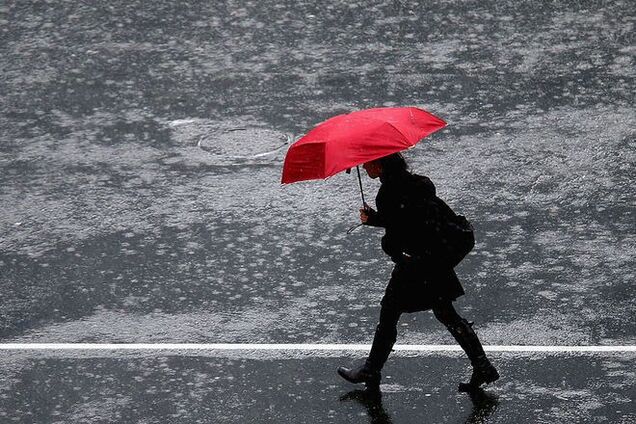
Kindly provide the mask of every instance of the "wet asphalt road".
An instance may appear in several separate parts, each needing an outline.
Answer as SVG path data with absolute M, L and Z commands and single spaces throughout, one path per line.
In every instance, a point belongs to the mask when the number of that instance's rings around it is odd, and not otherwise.
M 406 154 L 413 169 L 431 177 L 443 199 L 474 222 L 479 243 L 457 270 L 468 293 L 457 306 L 472 321 L 485 344 L 636 345 L 634 290 L 636 236 L 634 215 L 636 146 L 634 100 L 634 7 L 630 1 L 585 1 L 511 2 L 338 2 L 319 6 L 309 2 L 112 2 L 96 5 L 80 1 L 7 1 L 0 10 L 0 342 L 182 342 L 369 343 L 391 265 L 379 249 L 380 232 L 365 227 L 347 236 L 344 232 L 357 221 L 359 201 L 355 176 L 342 174 L 325 181 L 280 186 L 280 171 L 287 143 L 332 114 L 373 106 L 416 105 L 443 117 L 450 125 Z M 24 422 L 161 422 L 174 413 L 173 422 L 236 422 L 249 417 L 254 421 L 359 422 L 360 409 L 336 399 L 349 389 L 332 371 L 341 358 L 249 359 L 243 378 L 238 363 L 221 358 L 167 357 L 49 358 L 22 352 L 4 353 L 0 365 L 0 415 Z M 492 389 L 500 402 L 488 422 L 573 422 L 618 422 L 635 418 L 633 356 L 578 358 L 500 358 L 508 378 Z M 385 394 L 385 408 L 396 422 L 414 422 L 431 412 L 434 421 L 463 422 L 470 413 L 470 403 L 453 392 L 462 361 L 449 355 L 426 364 L 438 382 L 419 391 L 409 378 L 400 379 L 401 389 Z M 449 334 L 428 314 L 412 314 L 400 320 L 399 343 L 452 343 Z M 397 359 L 391 373 L 418 374 L 420 361 Z M 185 376 L 175 388 L 162 378 L 161 363 L 174 363 L 174 372 Z M 191 406 L 202 399 L 234 406 L 206 411 Z M 305 366 L 315 380 L 296 386 L 293 374 Z M 281 412 L 289 396 L 304 396 L 294 411 Z M 262 380 L 281 389 L 249 393 Z M 160 389 L 140 398 L 128 393 L 126 387 L 145 393 L 152 385 Z M 103 381 L 87 375 L 91 367 L 102 367 Z M 153 401 L 167 405 L 178 392 L 184 401 L 154 409 Z M 372 198 L 378 184 L 366 179 L 367 197 Z M 335 412 L 310 417 L 315 408 Z M 187 384 L 200 382 L 196 396 Z M 266 402 L 276 411 L 264 416 Z M 78 386 L 87 399 L 73 394 Z
M 14 370 L 7 372 L 12 383 L 12 394 L 3 396 L 4 407 L 0 414 L 4 422 L 91 423 L 95 422 L 184 423 L 290 422 L 307 423 L 471 423 L 557 423 L 606 422 L 627 424 L 634 422 L 633 391 L 636 378 L 633 369 L 634 354 L 598 357 L 592 356 L 497 355 L 497 364 L 507 378 L 492 388 L 469 395 L 456 392 L 457 383 L 468 375 L 466 361 L 458 355 L 432 355 L 413 357 L 393 357 L 387 364 L 379 398 L 334 377 L 334 368 L 353 357 L 284 357 L 184 355 L 86 357 L 49 355 L 42 356 L 30 354 L 17 354 L 8 361 Z

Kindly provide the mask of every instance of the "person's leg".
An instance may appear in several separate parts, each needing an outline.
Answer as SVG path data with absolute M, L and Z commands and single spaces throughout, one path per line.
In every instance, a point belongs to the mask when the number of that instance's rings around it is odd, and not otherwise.
M 432 310 L 437 319 L 446 326 L 449 331 L 465 352 L 470 360 L 473 367 L 473 373 L 469 383 L 460 385 L 460 390 L 467 391 L 478 387 L 482 384 L 492 382 L 498 379 L 499 375 L 497 371 L 487 358 L 480 341 L 473 329 L 471 323 L 464 319 L 458 314 L 453 306 L 451 301 L 447 300 L 438 303 Z
M 391 352 L 392 348 L 396 341 L 397 335 L 397 326 L 401 313 L 398 308 L 394 303 L 384 299 L 381 307 L 379 323 L 376 327 L 372 345 L 366 364 L 370 369 L 380 371 L 383 367 Z
M 389 356 L 397 336 L 397 326 L 401 313 L 398 305 L 391 289 L 391 285 L 388 286 L 387 292 L 382 300 L 379 323 L 376 327 L 371 349 L 367 359 L 364 365 L 356 369 L 350 369 L 343 367 L 338 368 L 338 374 L 348 381 L 355 383 L 364 383 L 370 388 L 378 388 L 381 377 L 381 370 Z

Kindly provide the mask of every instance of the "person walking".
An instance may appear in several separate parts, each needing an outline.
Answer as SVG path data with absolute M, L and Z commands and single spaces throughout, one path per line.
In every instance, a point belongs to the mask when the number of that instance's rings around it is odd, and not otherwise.
M 432 310 L 435 316 L 448 330 L 470 359 L 473 369 L 470 381 L 459 385 L 459 391 L 473 391 L 483 384 L 493 382 L 499 378 L 499 374 L 487 357 L 471 323 L 458 314 L 452 302 L 465 293 L 453 268 L 473 246 L 472 226 L 461 216 L 457 215 L 437 196 L 435 187 L 429 178 L 409 172 L 406 162 L 399 152 L 365 163 L 363 167 L 371 179 L 380 178 L 381 185 L 376 198 L 377 212 L 365 204 L 360 211 L 361 222 L 366 225 L 385 228 L 385 234 L 382 239 L 382 248 L 395 264 L 391 277 L 382 300 L 379 320 L 368 357 L 362 366 L 354 369 L 339 367 L 337 373 L 350 383 L 364 383 L 368 389 L 379 389 L 381 371 L 389 356 L 397 336 L 397 324 L 402 313 Z M 453 257 L 454 235 L 445 229 L 452 228 L 469 228 L 465 233 L 471 236 L 471 245 L 457 257 Z

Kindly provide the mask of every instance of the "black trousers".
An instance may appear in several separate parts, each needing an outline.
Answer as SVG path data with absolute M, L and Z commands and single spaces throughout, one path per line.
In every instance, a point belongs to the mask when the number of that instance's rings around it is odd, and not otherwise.
M 472 324 L 460 316 L 455 309 L 452 302 L 458 297 L 465 294 L 456 275 L 452 269 L 433 269 L 424 263 L 413 261 L 414 262 L 399 263 L 395 266 L 381 303 L 380 317 L 377 325 L 371 350 L 366 363 L 367 368 L 380 371 L 387 359 L 397 338 L 397 324 L 402 313 L 432 310 L 435 316 L 448 330 L 465 352 L 474 365 L 485 357 L 482 345 L 472 328 Z

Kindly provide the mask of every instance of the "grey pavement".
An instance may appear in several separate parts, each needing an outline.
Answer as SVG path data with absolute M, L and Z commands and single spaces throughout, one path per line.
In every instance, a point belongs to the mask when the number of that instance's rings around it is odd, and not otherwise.
M 76 0 L 50 2 L 8 0 L 0 8 L 0 343 L 62 342 L 303 343 L 370 343 L 391 264 L 379 249 L 380 232 L 364 227 L 347 236 L 346 230 L 358 221 L 359 195 L 355 176 L 342 174 L 326 180 L 280 186 L 280 173 L 287 145 L 314 125 L 333 115 L 367 107 L 404 105 L 424 107 L 450 124 L 405 154 L 413 170 L 431 177 L 441 197 L 475 224 L 478 245 L 457 270 L 467 293 L 456 306 L 474 324 L 484 344 L 636 345 L 635 276 L 636 265 L 635 186 L 636 147 L 634 5 L 629 1 L 400 1 L 296 2 L 116 1 L 97 4 Z M 0 359 L 0 411 L 6 419 L 21 422 L 288 422 L 361 422 L 373 418 L 360 402 L 338 400 L 349 388 L 332 371 L 345 358 L 327 357 L 229 359 L 208 354 L 74 356 L 6 351 Z M 633 355 L 499 356 L 504 378 L 490 390 L 499 400 L 482 422 L 630 422 L 635 416 Z M 465 422 L 473 412 L 470 399 L 453 391 L 466 362 L 452 355 L 395 358 L 382 402 L 393 422 Z M 450 344 L 453 340 L 430 313 L 405 315 L 400 322 L 398 343 Z M 367 197 L 372 200 L 378 184 L 364 180 Z

